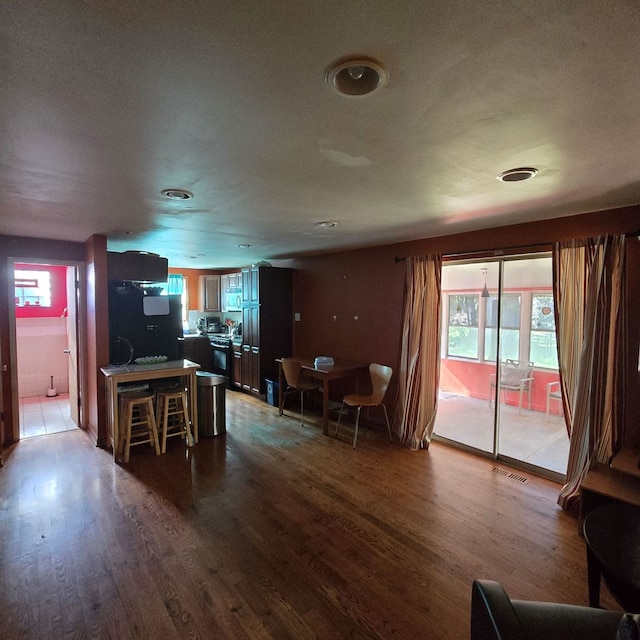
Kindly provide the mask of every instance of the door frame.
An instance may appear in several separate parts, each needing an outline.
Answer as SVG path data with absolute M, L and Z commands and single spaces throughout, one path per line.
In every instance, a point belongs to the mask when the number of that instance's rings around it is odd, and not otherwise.
M 9 275 L 13 275 L 16 263 L 75 267 L 77 295 L 75 299 L 76 315 L 77 370 L 79 407 L 78 408 L 78 428 L 86 428 L 86 413 L 87 409 L 85 400 L 87 387 L 86 354 L 86 263 L 82 261 L 51 259 L 41 257 L 7 256 L 7 270 Z M 10 429 L 12 434 L 11 442 L 19 442 L 20 436 L 19 391 L 17 353 L 16 322 L 15 305 L 13 304 L 14 294 L 13 286 L 8 286 L 8 305 L 10 365 L 10 388 L 12 425 L 5 424 L 5 429 Z M 67 306 L 73 301 L 67 300 Z

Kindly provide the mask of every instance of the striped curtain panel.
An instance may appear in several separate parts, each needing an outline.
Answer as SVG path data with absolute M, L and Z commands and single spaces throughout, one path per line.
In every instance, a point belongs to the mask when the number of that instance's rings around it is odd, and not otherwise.
M 626 324 L 626 305 L 624 299 L 624 272 L 625 236 L 605 236 L 600 238 L 575 240 L 555 244 L 553 250 L 553 275 L 559 367 L 565 419 L 570 440 L 566 482 L 559 495 L 558 504 L 569 511 L 577 508 L 579 500 L 579 487 L 590 468 L 597 462 L 608 463 L 619 445 L 624 407 L 624 328 Z
M 412 449 L 427 448 L 432 436 L 437 407 L 440 364 L 440 327 L 441 273 L 442 261 L 440 256 L 407 258 L 403 320 L 402 346 L 395 419 L 395 430 L 404 444 Z

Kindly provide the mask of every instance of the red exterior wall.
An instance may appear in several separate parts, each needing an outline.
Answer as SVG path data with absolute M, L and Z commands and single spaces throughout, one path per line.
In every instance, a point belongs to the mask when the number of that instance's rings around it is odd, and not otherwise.
M 480 363 L 468 361 L 447 359 L 442 361 L 441 372 L 441 388 L 458 395 L 489 400 L 491 375 L 495 374 L 495 367 L 488 363 Z M 534 370 L 531 397 L 531 410 L 546 412 L 546 384 L 559 380 L 558 372 L 540 370 Z M 518 392 L 507 391 L 502 401 L 514 406 L 518 405 Z M 550 408 L 550 414 L 562 414 L 560 403 L 556 401 L 551 401 Z M 523 401 L 523 407 L 528 400 L 525 394 Z

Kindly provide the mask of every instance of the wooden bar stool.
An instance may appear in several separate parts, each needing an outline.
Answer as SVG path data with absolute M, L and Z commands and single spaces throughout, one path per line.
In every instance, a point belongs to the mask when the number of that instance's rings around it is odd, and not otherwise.
M 187 391 L 183 388 L 159 389 L 156 393 L 156 421 L 161 432 L 161 452 L 166 453 L 166 443 L 167 437 L 177 436 L 186 437 L 187 446 L 192 446 L 194 443 L 194 438 L 191 430 L 187 400 Z
M 158 435 L 153 405 L 154 393 L 147 391 L 128 391 L 119 394 L 120 410 L 120 436 L 119 451 L 124 452 L 124 462 L 129 462 L 130 447 L 147 443 L 155 447 L 156 455 L 160 454 Z

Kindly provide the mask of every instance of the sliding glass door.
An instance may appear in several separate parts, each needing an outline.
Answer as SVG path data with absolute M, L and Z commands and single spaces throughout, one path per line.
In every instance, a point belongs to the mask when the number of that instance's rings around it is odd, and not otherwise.
M 545 470 L 551 475 L 563 475 L 566 470 L 568 439 L 557 394 L 558 375 L 551 279 L 551 257 L 546 255 L 531 257 L 505 258 L 481 262 L 445 263 L 442 273 L 443 312 L 441 374 L 438 410 L 434 432 L 438 436 L 496 457 Z

